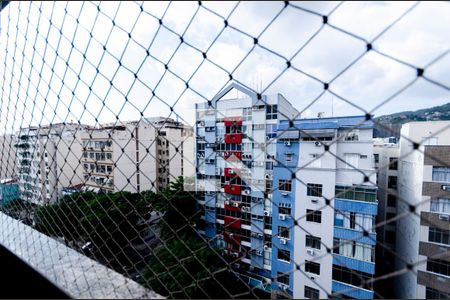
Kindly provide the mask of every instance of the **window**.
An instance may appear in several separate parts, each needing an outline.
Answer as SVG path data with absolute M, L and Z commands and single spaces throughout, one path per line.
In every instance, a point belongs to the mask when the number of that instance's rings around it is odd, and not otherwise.
M 291 213 L 291 208 L 287 207 L 279 207 L 279 214 L 281 214 L 290 215 Z
M 278 227 L 278 234 L 280 238 L 290 239 L 290 235 L 289 230 L 287 227 L 279 226 Z
M 293 153 L 286 153 L 285 156 L 285 160 L 286 162 L 290 162 L 292 161 Z
M 305 286 L 304 295 L 305 298 L 312 299 L 319 299 L 319 290 L 308 286 Z
M 390 157 L 389 160 L 389 170 L 398 170 L 398 158 L 394 158 Z
M 289 279 L 290 275 L 289 274 L 285 274 L 281 272 L 277 272 L 277 282 L 280 283 L 287 285 L 289 285 Z
M 106 153 L 106 159 L 111 160 L 112 158 L 112 153 Z
M 338 184 L 335 188 L 335 197 L 338 198 L 344 199 L 364 201 L 369 202 L 374 202 L 376 201 L 376 197 L 377 191 L 376 187 L 354 186 L 338 186 Z
M 343 227 L 344 225 L 344 215 L 340 213 L 336 212 L 335 214 L 335 218 L 334 225 L 339 227 Z
M 320 275 L 320 265 L 321 264 L 306 260 L 305 261 L 305 272 L 307 272 L 315 274 Z
M 291 190 L 291 180 L 281 180 L 280 178 L 279 183 L 279 185 L 278 186 L 280 191 L 285 191 L 290 192 Z
M 351 131 L 346 134 L 344 140 L 347 141 L 357 141 L 359 140 L 358 131 L 356 130 L 352 131 Z
M 360 159 L 367 159 L 368 156 L 366 155 L 360 155 Z
M 306 247 L 316 249 L 321 249 L 321 239 L 322 238 L 313 236 L 309 235 L 306 235 Z
M 450 245 L 450 230 L 444 230 L 436 228 L 430 227 L 429 230 L 429 242 L 433 242 L 443 244 Z
M 333 241 L 333 253 L 352 258 L 363 261 L 370 262 L 375 262 L 375 250 L 374 246 L 369 245 L 356 242 L 351 240 L 341 239 L 335 238 Z
M 433 260 L 434 259 L 428 259 L 427 262 L 427 271 L 429 271 L 435 273 L 441 274 L 446 276 L 450 276 L 450 262 L 442 260 L 437 259 Z
M 307 186 L 307 196 L 321 197 L 322 195 L 322 184 L 316 184 L 308 183 Z
M 386 219 L 387 225 L 391 225 L 395 226 L 396 225 L 396 221 L 391 219 L 395 218 L 396 215 L 393 213 L 386 213 Z
M 334 221 L 335 226 L 341 227 L 358 230 L 366 230 L 370 232 L 374 232 L 376 230 L 372 227 L 374 226 L 375 217 L 371 215 L 366 215 L 352 212 L 340 211 L 335 213 L 335 223 Z
M 432 175 L 432 179 L 433 181 L 446 182 L 450 182 L 450 167 L 445 167 L 433 166 Z
M 388 188 L 397 189 L 397 176 L 388 176 Z
M 439 291 L 429 287 L 426 287 L 426 294 L 425 298 L 428 299 L 448 299 L 450 298 L 450 294 Z
M 379 163 L 379 154 L 373 154 L 374 158 L 374 162 L 377 163 Z
M 387 206 L 394 207 L 396 207 L 396 203 L 397 199 L 395 195 L 389 194 L 388 193 L 387 200 Z
M 277 256 L 278 259 L 281 260 L 288 262 L 290 262 L 290 251 L 286 250 L 284 250 L 278 249 Z
M 277 119 L 277 105 L 267 105 L 266 108 L 266 119 L 269 120 L 273 119 Z
M 318 211 L 307 209 L 307 214 L 306 219 L 307 221 L 312 222 L 321 223 L 321 211 Z
M 332 274 L 332 279 L 341 282 L 349 284 L 355 286 L 362 286 L 363 288 L 371 290 L 372 288 L 372 283 L 365 283 L 373 277 L 367 273 L 355 270 L 351 270 L 343 266 L 333 265 Z
M 444 198 L 432 198 L 430 203 L 430 211 L 442 213 L 450 213 L 450 199 Z
M 395 232 L 391 231 L 387 231 L 389 230 L 385 231 L 385 242 L 391 244 L 395 245 L 395 241 L 396 237 L 395 236 Z

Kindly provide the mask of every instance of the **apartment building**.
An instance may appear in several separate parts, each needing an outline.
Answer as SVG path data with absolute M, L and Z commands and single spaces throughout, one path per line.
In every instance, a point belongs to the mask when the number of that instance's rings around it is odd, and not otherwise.
M 157 174 L 157 178 L 156 185 L 159 190 L 168 186 L 170 182 L 174 181 L 180 176 L 187 177 L 191 177 L 195 175 L 195 162 L 193 148 L 194 150 L 193 128 L 190 126 L 170 118 L 159 117 L 145 119 L 158 131 L 156 150 L 156 160 L 158 166 L 156 170 Z
M 187 137 L 192 135 L 192 128 L 172 119 L 159 117 L 136 121 L 108 124 L 102 125 L 98 128 L 84 132 L 81 137 L 82 145 L 83 177 L 85 185 L 85 190 L 112 192 L 121 191 L 138 192 L 148 190 L 158 190 L 165 187 L 180 176 L 194 172 L 192 167 L 188 170 L 184 171 L 184 142 Z
M 5 134 L 0 136 L 0 150 L 1 154 L 0 163 L 0 180 L 9 179 L 15 177 L 17 173 L 16 162 L 16 156 L 17 148 L 15 147 L 17 136 L 10 134 Z
M 372 124 L 361 117 L 310 119 L 298 119 L 298 113 L 287 100 L 280 95 L 272 96 L 258 95 L 243 87 L 233 83 L 211 100 L 210 104 L 196 104 L 196 147 L 198 171 L 196 181 L 199 207 L 204 213 L 201 232 L 214 243 L 224 249 L 224 255 L 234 267 L 250 285 L 272 293 L 274 297 L 314 298 L 327 297 L 333 293 L 346 297 L 373 298 L 372 286 L 362 281 L 372 278 L 375 271 L 375 252 L 376 234 L 373 229 L 377 212 L 376 189 L 376 174 L 373 167 Z M 239 93 L 234 97 L 235 89 Z
M 298 119 L 291 122 L 281 120 L 278 125 L 277 154 L 277 164 L 273 170 L 273 186 L 276 188 L 273 193 L 272 226 L 272 278 L 278 278 L 272 284 L 272 292 L 283 295 L 288 294 L 295 298 L 328 298 L 332 293 L 334 297 L 370 299 L 374 297 L 372 285 L 365 282 L 373 277 L 375 270 L 375 254 L 376 234 L 374 229 L 377 212 L 376 185 L 376 175 L 374 168 L 372 138 L 373 125 L 371 121 L 366 121 L 364 116 L 311 119 Z
M 398 298 L 446 299 L 450 298 L 450 158 L 450 121 L 428 121 L 426 122 L 412 122 L 403 125 L 401 130 L 400 151 L 398 166 L 398 198 L 403 201 L 397 201 L 397 214 L 402 217 L 397 220 L 396 248 L 397 254 L 395 261 L 397 271 L 410 270 L 396 277 L 395 288 Z
M 278 120 L 295 118 L 299 114 L 287 100 L 279 94 L 274 96 L 259 95 L 233 82 L 211 100 L 210 106 L 206 103 L 196 104 L 196 162 L 197 168 L 196 187 L 200 195 L 198 199 L 199 207 L 204 212 L 203 223 L 199 225 L 203 234 L 213 242 L 224 249 L 224 254 L 250 285 L 271 292 L 272 237 L 272 181 L 271 177 L 276 153 L 276 130 Z
M 89 126 L 70 123 L 60 123 L 36 127 L 29 127 L 20 129 L 15 147 L 17 147 L 17 164 L 19 192 L 21 199 L 39 205 L 56 201 L 62 194 L 62 188 L 81 183 L 82 179 L 79 167 L 81 150 L 76 148 L 80 142 L 77 138 L 79 132 L 86 130 Z
M 399 145 L 395 138 L 379 138 L 374 140 L 374 155 L 375 167 L 377 171 L 377 181 L 378 191 L 377 196 L 379 205 L 377 219 L 377 237 L 379 242 L 376 248 L 376 255 L 378 260 L 376 264 L 377 268 L 376 272 L 378 276 L 391 273 L 395 270 L 395 266 L 394 262 L 396 249 L 395 250 L 396 236 L 397 202 L 398 171 Z M 383 296 L 390 297 L 394 297 L 393 290 L 392 280 L 383 280 L 376 283 L 379 289 L 383 291 Z

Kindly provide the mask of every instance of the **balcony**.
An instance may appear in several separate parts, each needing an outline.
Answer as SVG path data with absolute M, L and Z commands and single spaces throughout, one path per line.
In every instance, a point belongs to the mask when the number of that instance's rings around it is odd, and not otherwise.
M 226 201 L 224 206 L 225 210 L 228 210 L 240 212 L 241 210 L 241 204 L 240 202 Z
M 241 242 L 241 236 L 238 234 L 234 233 L 224 232 L 224 238 L 225 242 L 239 245 Z
M 241 220 L 233 217 L 227 216 L 224 217 L 224 222 L 225 228 L 228 228 L 241 229 Z
M 242 152 L 240 151 L 224 151 L 223 154 L 225 159 L 228 160 L 232 160 L 230 161 L 237 160 L 241 160 L 242 156 Z
M 224 173 L 225 177 L 228 177 L 233 178 L 237 176 L 238 169 L 234 168 L 224 168 Z
M 226 127 L 233 126 L 242 126 L 242 117 L 238 116 L 234 117 L 225 117 L 224 120 L 224 124 Z
M 241 186 L 237 185 L 225 185 L 224 188 L 225 193 L 230 194 L 236 195 L 240 195 L 241 193 Z
M 242 143 L 242 133 L 234 133 L 230 134 L 225 134 L 224 137 L 224 142 L 227 144 L 238 144 Z

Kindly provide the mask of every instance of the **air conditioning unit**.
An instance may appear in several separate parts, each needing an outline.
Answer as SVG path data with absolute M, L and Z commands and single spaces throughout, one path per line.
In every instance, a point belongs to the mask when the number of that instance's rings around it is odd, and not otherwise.
M 240 209 L 244 212 L 248 211 L 248 207 L 246 206 L 244 206 Z
M 322 143 L 318 141 L 316 141 L 315 144 L 315 146 L 319 147 L 322 146 Z
M 279 214 L 279 220 L 283 220 L 282 221 L 286 220 L 286 215 L 284 214 Z
M 287 291 L 289 287 L 290 286 L 288 286 L 284 284 L 279 284 L 280 291 L 281 289 L 283 292 L 287 292 Z
M 272 194 L 268 194 L 267 197 L 268 199 L 272 199 Z
M 270 136 L 266 136 L 266 140 L 270 140 Z
M 318 203 L 319 200 L 315 198 L 310 200 L 312 201 L 310 202 L 314 203 Z
M 307 249 L 306 251 L 308 252 L 306 253 L 312 256 L 315 256 L 315 251 L 311 249 Z
M 260 240 L 261 239 L 263 238 L 263 234 L 259 233 L 258 232 L 257 236 Z
M 231 174 L 235 174 L 235 171 L 232 169 L 230 169 L 228 173 Z
M 450 191 L 450 185 L 442 185 L 442 190 L 446 191 Z
M 265 177 L 267 180 L 271 180 L 271 175 L 270 174 L 266 174 Z
M 232 206 L 237 208 L 238 206 L 239 208 L 239 203 L 238 202 L 234 202 Z
M 230 201 L 227 200 L 223 203 L 225 203 L 225 205 L 230 205 Z
M 289 194 L 286 192 L 282 192 L 281 195 L 283 196 L 287 196 Z
M 256 250 L 255 252 L 257 256 L 263 256 L 263 251 L 261 250 Z
M 286 141 L 284 142 L 285 146 L 289 147 L 290 145 L 291 147 L 291 142 L 290 141 Z
M 205 122 L 203 121 L 201 121 L 200 124 L 201 126 L 205 126 Z
M 265 210 L 264 212 L 264 216 L 270 216 L 270 212 Z
M 263 245 L 265 246 L 263 247 L 264 251 L 269 251 L 270 249 L 271 248 L 267 245 Z
M 286 245 L 287 243 L 287 239 L 283 238 L 281 238 L 280 241 L 281 244 Z
M 231 254 L 232 257 L 238 258 L 239 257 L 239 253 L 233 252 Z
M 244 191 L 245 196 L 246 195 L 250 195 L 251 191 L 247 189 L 245 190 Z
M 219 208 L 222 206 L 218 203 L 216 203 L 216 207 Z
M 441 214 L 443 215 L 439 215 L 439 220 L 448 221 L 450 221 L 450 215 Z

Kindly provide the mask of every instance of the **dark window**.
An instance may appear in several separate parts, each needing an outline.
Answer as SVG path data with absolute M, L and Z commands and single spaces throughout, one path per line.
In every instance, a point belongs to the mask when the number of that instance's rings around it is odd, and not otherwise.
M 310 222 L 322 223 L 321 222 L 321 211 L 316 211 L 308 209 L 307 208 L 307 213 L 306 220 Z
M 308 183 L 307 186 L 307 196 L 311 196 L 320 197 L 322 196 L 322 184 L 316 184 Z
M 433 260 L 434 259 L 428 259 L 427 262 L 427 271 L 429 271 L 435 273 L 441 274 L 446 276 L 450 276 L 450 262 L 442 260 L 437 259 Z
M 277 119 L 277 105 L 267 105 L 266 108 L 266 117 L 268 120 L 273 119 Z
M 429 230 L 429 241 L 432 242 L 450 245 L 450 230 L 444 230 L 436 228 L 430 227 Z
M 291 215 L 291 208 L 285 207 L 279 207 L 279 214 Z
M 319 299 L 319 290 L 308 286 L 305 286 L 304 295 L 305 298 L 314 299 Z
M 291 180 L 281 180 L 280 178 L 278 187 L 280 191 L 285 191 L 290 192 L 292 187 L 291 184 Z
M 279 226 L 278 227 L 278 234 L 280 238 L 284 238 L 288 239 L 290 238 L 289 229 L 287 227 Z
M 278 249 L 277 257 L 279 260 L 283 260 L 287 262 L 290 262 L 290 251 L 286 250 L 284 250 Z
M 397 170 L 398 168 L 398 158 L 389 158 L 389 169 L 392 170 Z
M 306 247 L 317 249 L 321 249 L 321 238 L 319 237 L 315 237 L 310 235 L 306 235 Z
M 373 277 L 370 274 L 362 272 L 356 270 L 352 270 L 342 266 L 333 265 L 332 275 L 332 279 L 341 282 L 349 284 L 355 286 L 361 286 L 366 289 L 372 290 L 372 283 L 365 283 Z
M 377 163 L 379 162 L 379 154 L 374 154 L 374 162 Z
M 351 229 L 355 229 L 356 221 L 356 213 L 354 212 L 350 212 L 350 227 Z
M 385 242 L 388 243 L 396 245 L 395 244 L 395 232 L 391 231 L 385 231 Z
M 313 262 L 305 260 L 305 272 L 307 272 L 315 274 L 320 275 L 320 264 L 318 263 Z
M 426 287 L 426 299 L 450 299 L 450 294 L 439 291 L 429 287 Z
M 388 179 L 388 188 L 397 189 L 397 177 L 395 176 L 389 176 Z
M 285 274 L 281 272 L 277 272 L 277 282 L 287 285 L 289 285 L 289 279 L 290 275 L 289 274 Z
M 386 213 L 386 221 L 388 225 L 392 225 L 394 226 L 396 225 L 396 221 L 391 219 L 395 218 L 396 215 L 393 213 Z
M 387 200 L 387 206 L 393 207 L 397 207 L 396 206 L 397 197 L 395 195 L 389 194 L 388 193 Z

